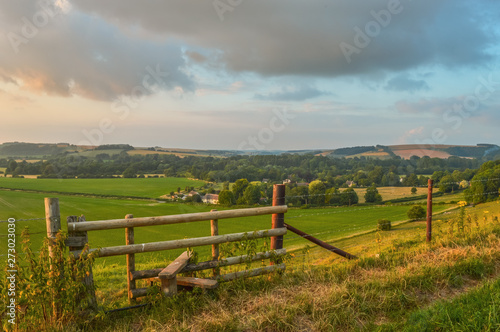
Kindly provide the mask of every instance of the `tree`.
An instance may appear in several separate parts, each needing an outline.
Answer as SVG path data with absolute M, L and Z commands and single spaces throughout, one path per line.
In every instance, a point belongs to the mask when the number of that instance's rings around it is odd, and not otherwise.
M 233 192 L 228 190 L 224 190 L 219 193 L 219 204 L 229 206 L 234 205 L 236 201 Z
M 349 205 L 357 204 L 359 199 L 357 194 L 354 190 L 353 188 L 346 188 L 340 195 L 340 204 L 342 205 L 346 205 L 351 206 Z
M 340 192 L 337 188 L 333 187 L 334 188 L 327 189 L 326 192 L 325 203 L 328 204 L 335 205 L 339 205 L 340 203 Z
M 179 193 L 181 192 L 181 188 L 179 186 L 177 189 L 178 194 Z
M 365 200 L 365 202 L 370 203 L 381 203 L 382 201 L 382 197 L 379 193 L 374 183 L 372 186 L 368 188 L 364 196 Z
M 135 178 L 136 176 L 136 172 L 133 167 L 128 167 L 122 174 L 123 178 Z
M 309 190 L 307 186 L 296 186 L 290 190 L 288 201 L 294 205 L 292 206 L 301 206 L 309 203 Z
M 242 196 L 244 191 L 249 184 L 249 181 L 245 178 L 243 179 L 236 180 L 234 184 L 233 183 L 232 191 L 236 200 L 237 201 Z
M 246 187 L 242 197 L 245 203 L 246 204 L 251 205 L 258 204 L 261 196 L 260 189 L 258 186 L 251 184 Z
M 417 193 L 417 188 L 416 187 L 412 187 L 411 190 L 411 194 L 414 195 Z
M 416 206 L 411 207 L 407 213 L 408 218 L 412 220 L 421 220 L 425 219 L 426 215 L 426 211 L 423 207 L 419 205 L 414 205 Z
M 314 180 L 316 181 L 312 181 L 309 185 L 309 194 L 311 197 L 310 199 L 312 204 L 319 206 L 323 206 L 325 203 L 325 195 L 326 187 L 325 185 L 322 181 L 318 180 Z
M 448 193 L 455 191 L 460 188 L 459 187 L 459 183 L 455 182 L 454 178 L 450 175 L 446 175 L 441 178 L 441 179 L 439 183 L 439 189 L 441 192 Z
M 419 185 L 419 181 L 418 176 L 413 173 L 411 174 L 405 178 L 404 177 L 403 184 L 406 186 L 417 186 Z
M 192 202 L 199 203 L 203 202 L 202 201 L 201 196 L 199 194 L 195 194 L 191 196 Z
M 379 219 L 377 223 L 377 230 L 383 231 L 387 231 L 391 230 L 391 221 L 390 221 L 386 219 Z

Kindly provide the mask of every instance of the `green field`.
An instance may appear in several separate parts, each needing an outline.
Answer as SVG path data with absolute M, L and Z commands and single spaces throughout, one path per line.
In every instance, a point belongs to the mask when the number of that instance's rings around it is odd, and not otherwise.
M 408 205 L 384 206 L 371 206 L 332 208 L 300 209 L 290 209 L 284 219 L 292 225 L 323 240 L 331 240 L 355 233 L 364 232 L 374 229 L 378 219 L 384 218 L 394 222 L 407 219 Z M 59 195 L 61 215 L 64 222 L 69 215 L 84 215 L 88 221 L 122 218 L 127 214 L 132 214 L 136 217 L 156 216 L 209 211 L 215 207 L 202 204 L 198 205 L 167 203 L 159 203 L 150 201 L 110 199 Z M 0 190 L 0 221 L 10 218 L 21 219 L 44 218 L 44 198 L 47 194 Z M 137 228 L 135 232 L 136 243 L 152 242 L 204 236 L 210 236 L 210 226 L 208 221 L 202 222 Z M 271 216 L 263 216 L 223 220 L 219 222 L 220 234 L 259 230 L 271 228 Z M 94 248 L 125 244 L 124 229 L 89 232 L 90 246 Z M 19 234 L 24 226 L 29 226 L 34 246 L 39 247 L 45 233 L 45 220 L 35 220 L 33 221 L 21 221 L 17 223 Z M 137 259 L 139 263 L 146 263 L 152 260 L 170 260 L 183 250 L 172 251 L 140 254 Z M 291 233 L 285 236 L 285 247 L 296 248 L 305 245 L 307 241 Z M 125 257 L 108 257 L 105 262 L 121 265 L 125 265 Z M 202 247 L 197 249 L 201 256 L 208 257 L 210 248 Z M 0 234 L 6 235 L 6 223 L 0 223 Z M 449 207 L 445 205 L 435 206 L 435 213 Z M 4 254 L 5 248 L 0 248 L 0 254 Z
M 90 195 L 103 195 L 135 197 L 156 198 L 174 191 L 179 187 L 183 190 L 186 186 L 195 187 L 203 186 L 206 182 L 205 181 L 171 177 L 163 178 L 137 178 L 125 179 L 121 178 L 109 179 L 38 179 L 6 178 L 1 177 L 0 180 L 0 187 L 14 189 L 31 190 L 45 192 L 79 193 Z

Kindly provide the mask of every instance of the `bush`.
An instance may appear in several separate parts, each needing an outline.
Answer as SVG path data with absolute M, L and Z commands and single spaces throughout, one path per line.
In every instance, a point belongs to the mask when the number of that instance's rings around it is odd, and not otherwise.
M 426 211 L 422 206 L 416 205 L 412 207 L 411 207 L 409 211 L 407 213 L 408 218 L 412 220 L 422 220 L 426 218 Z
M 377 230 L 382 231 L 387 231 L 391 230 L 391 221 L 386 219 L 379 219 L 377 225 Z
M 65 233 L 59 232 L 51 247 L 53 259 L 49 259 L 49 241 L 46 237 L 39 252 L 32 252 L 29 234 L 27 228 L 21 232 L 21 250 L 24 255 L 17 256 L 12 268 L 17 270 L 16 289 L 16 305 L 25 309 L 17 311 L 16 331 L 34 331 L 42 329 L 48 331 L 58 330 L 62 326 L 83 324 L 92 314 L 93 301 L 89 295 L 89 291 L 93 291 L 93 286 L 87 286 L 82 283 L 87 276 L 98 252 L 88 254 L 88 245 L 84 248 L 81 255 L 77 258 L 68 252 L 68 248 L 64 243 L 67 237 Z M 6 315 L 5 309 L 11 299 L 7 291 L 10 280 L 3 277 L 0 281 L 0 317 Z M 4 331 L 10 330 L 6 322 L 2 322 Z M 51 270 L 51 263 L 61 268 Z

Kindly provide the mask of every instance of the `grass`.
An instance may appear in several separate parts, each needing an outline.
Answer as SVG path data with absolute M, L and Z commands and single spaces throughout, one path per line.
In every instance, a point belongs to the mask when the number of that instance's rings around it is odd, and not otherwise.
M 427 188 L 417 187 L 417 192 L 415 195 L 411 194 L 411 187 L 377 187 L 378 193 L 382 195 L 382 200 L 386 201 L 406 197 L 418 196 L 419 195 L 427 194 Z M 365 203 L 364 195 L 365 195 L 367 188 L 354 188 L 359 198 L 359 203 Z
M 460 215 L 455 210 L 434 218 L 432 244 L 425 244 L 425 222 L 397 223 L 405 219 L 409 205 L 302 209 L 290 209 L 285 218 L 288 223 L 331 243 L 361 258 L 353 261 L 347 261 L 318 247 L 304 247 L 305 241 L 291 234 L 285 238 L 285 246 L 291 254 L 287 261 L 287 273 L 272 275 L 221 284 L 218 290 L 211 292 L 180 293 L 176 298 L 164 299 L 154 295 L 141 301 L 154 301 L 153 306 L 132 311 L 102 315 L 78 326 L 67 325 L 65 330 L 114 331 L 145 330 L 185 331 L 189 330 L 212 331 L 294 331 L 299 330 L 380 331 L 412 330 L 414 326 L 429 330 L 485 330 L 498 328 L 496 311 L 498 288 L 494 281 L 484 284 L 484 280 L 496 280 L 500 270 L 500 226 L 494 218 L 500 216 L 500 203 L 494 202 L 466 209 L 470 219 L 461 220 L 466 231 L 461 231 Z M 135 217 L 205 211 L 210 210 L 211 206 L 159 203 L 148 201 L 108 199 L 60 195 L 61 216 L 84 213 L 88 220 L 119 218 L 131 212 Z M 97 260 L 94 271 L 98 300 L 105 310 L 126 305 L 125 257 L 110 257 Z M 0 190 L 1 220 L 11 217 L 22 218 L 43 216 L 43 194 Z M 209 235 L 209 222 L 193 223 L 136 229 L 136 243 Z M 220 220 L 220 234 L 269 228 L 270 216 L 238 220 Z M 162 267 L 185 248 L 175 251 L 136 255 L 138 269 Z M 124 230 L 89 232 L 91 246 L 124 244 Z M 381 217 L 393 221 L 393 230 L 385 232 L 370 232 Z M 24 222 L 40 232 L 42 238 L 45 224 L 43 220 Z M 195 248 L 201 257 L 209 255 L 209 248 Z M 450 205 L 434 205 L 434 212 L 444 211 Z M 481 303 L 489 303 L 482 309 L 475 308 Z M 4 223 L 1 223 L 1 234 L 5 234 Z
M 150 297 L 147 301 L 154 301 L 151 307 L 106 315 L 79 327 L 87 331 L 190 331 L 402 331 L 485 331 L 498 329 L 499 278 L 500 266 L 500 225 L 491 218 L 500 214 L 499 204 L 494 202 L 466 210 L 469 215 L 478 217 L 478 221 L 470 224 L 466 232 L 457 233 L 457 214 L 451 214 L 436 223 L 435 235 L 432 244 L 426 244 L 421 222 L 396 226 L 392 231 L 358 236 L 349 251 L 359 256 L 358 260 L 346 261 L 320 249 L 295 251 L 287 262 L 287 272 L 283 275 L 277 274 L 221 284 L 217 291 L 182 293 L 173 298 Z
M 198 187 L 202 186 L 207 182 L 199 180 L 192 180 L 184 178 L 167 177 L 163 178 L 142 178 L 126 179 L 122 178 L 108 179 L 38 179 L 4 178 L 0 179 L 0 187 L 13 189 L 30 190 L 45 192 L 78 193 L 92 195 L 107 195 L 133 197 L 156 198 L 174 191 L 176 191 L 179 186 L 183 191 L 186 186 L 193 187 Z
M 452 300 L 445 300 L 439 301 L 430 308 L 414 312 L 404 324 L 393 324 L 385 326 L 383 329 L 397 331 L 460 331 L 496 331 L 500 330 L 500 279 L 487 282 L 467 293 L 459 296 Z

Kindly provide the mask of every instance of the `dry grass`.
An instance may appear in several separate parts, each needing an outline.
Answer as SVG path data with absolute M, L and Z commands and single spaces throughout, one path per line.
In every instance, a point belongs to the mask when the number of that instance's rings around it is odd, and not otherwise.
M 417 193 L 414 195 L 411 194 L 411 187 L 380 187 L 376 189 L 381 194 L 384 201 L 389 200 L 407 197 L 411 197 L 413 196 L 427 194 L 427 188 L 419 187 L 417 189 Z M 365 202 L 364 196 L 366 192 L 367 188 L 354 188 L 359 198 L 360 204 Z

